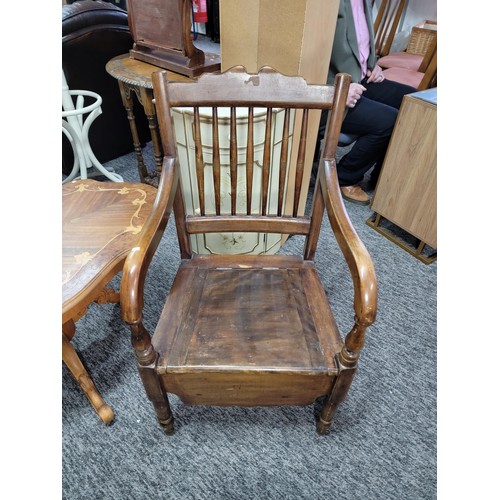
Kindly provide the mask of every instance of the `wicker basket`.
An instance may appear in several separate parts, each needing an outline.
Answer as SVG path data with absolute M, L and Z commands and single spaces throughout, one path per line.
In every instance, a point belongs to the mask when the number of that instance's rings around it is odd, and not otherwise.
M 414 26 L 411 32 L 406 51 L 411 54 L 421 55 L 423 56 L 426 54 L 427 50 L 437 36 L 437 23 L 434 21 L 424 21 L 418 25 Z

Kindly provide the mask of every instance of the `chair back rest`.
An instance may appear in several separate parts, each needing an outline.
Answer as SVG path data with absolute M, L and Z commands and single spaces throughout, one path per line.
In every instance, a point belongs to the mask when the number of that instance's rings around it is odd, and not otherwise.
M 407 44 L 406 51 L 411 54 L 415 54 L 424 56 L 429 50 L 432 50 L 431 46 L 437 37 L 437 21 L 428 20 L 414 26 L 411 31 L 409 39 Z
M 374 23 L 375 50 L 377 55 L 381 57 L 389 54 L 394 38 L 407 2 L 407 0 L 382 0 L 378 8 L 376 17 Z
M 216 232 L 253 232 L 312 235 L 312 216 L 299 215 L 299 201 L 304 179 L 306 143 L 309 135 L 316 140 L 316 132 L 309 128 L 311 110 L 331 110 L 323 147 L 324 157 L 334 161 L 350 78 L 348 74 L 337 75 L 335 85 L 310 85 L 301 77 L 284 75 L 266 66 L 255 74 L 250 74 L 240 65 L 222 73 L 205 73 L 193 82 L 169 82 L 165 71 L 153 73 L 153 86 L 160 131 L 165 155 L 175 157 L 177 153 L 173 114 L 178 109 L 188 107 L 193 116 L 192 127 L 196 169 L 197 207 L 192 214 L 187 214 L 180 189 L 177 190 L 174 210 L 182 255 L 191 255 L 186 235 Z M 294 122 L 299 124 L 297 161 L 290 161 Z M 310 244 L 315 247 L 317 239 L 316 229 Z M 281 112 L 282 118 L 277 126 L 276 109 Z M 257 120 L 264 121 L 260 129 L 255 126 Z M 313 217 L 321 219 L 322 211 Z M 316 189 L 316 196 L 321 196 L 321 190 Z M 259 157 L 255 154 L 259 145 Z
M 432 52 L 432 56 L 429 61 L 426 68 L 422 79 L 418 87 L 418 90 L 424 90 L 433 87 L 437 86 L 437 46 L 435 45 Z
M 422 72 L 426 72 L 433 59 L 435 60 L 437 67 L 437 32 L 429 43 L 427 47 L 421 63 L 418 69 L 418 71 Z

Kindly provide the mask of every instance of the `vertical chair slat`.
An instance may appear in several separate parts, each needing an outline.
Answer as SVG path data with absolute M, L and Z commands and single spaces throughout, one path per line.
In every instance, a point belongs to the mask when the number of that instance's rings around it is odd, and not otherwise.
M 300 196 L 303 176 L 306 148 L 306 143 L 308 123 L 308 109 L 304 109 L 303 114 L 302 121 L 299 144 L 295 180 L 294 197 L 293 216 L 296 217 L 297 215 Z
M 247 211 L 247 215 L 251 215 L 252 190 L 253 186 L 254 155 L 254 109 L 249 107 L 248 112 L 248 124 L 247 139 L 246 162 L 246 191 Z
M 374 23 L 374 31 L 376 39 L 375 43 L 376 47 L 376 52 L 379 53 L 383 39 L 383 35 L 384 29 L 388 22 L 388 18 L 390 9 L 390 0 L 382 0 L 381 4 L 378 10 L 377 16 Z
M 200 123 L 199 108 L 194 106 L 194 117 L 195 139 L 196 172 L 198 187 L 199 198 L 200 208 L 200 214 L 205 216 L 205 201 L 204 178 L 203 152 L 202 147 L 201 136 Z
M 266 215 L 267 211 L 267 203 L 269 183 L 270 160 L 271 144 L 271 137 L 272 115 L 272 108 L 267 108 L 266 118 L 265 139 L 263 160 L 262 175 L 262 208 L 261 206 L 262 215 Z
M 220 181 L 220 156 L 219 141 L 218 122 L 218 118 L 217 107 L 212 107 L 212 142 L 213 150 L 212 154 L 213 160 L 213 177 L 214 183 L 215 205 L 216 214 L 220 215 L 221 184 Z
M 277 215 L 280 216 L 282 215 L 283 202 L 284 194 L 285 182 L 287 166 L 289 143 L 289 130 L 290 112 L 290 108 L 286 108 L 285 113 L 282 139 L 281 146 L 279 177 L 278 200 Z
M 231 214 L 234 215 L 236 214 L 237 189 L 237 149 L 236 126 L 236 108 L 231 106 L 230 115 L 230 172 L 231 194 Z
M 392 23 L 393 15 L 390 11 L 391 8 L 390 5 L 387 11 L 384 16 L 383 23 L 384 23 L 382 28 L 380 31 L 378 39 L 376 49 L 379 53 L 382 49 L 384 39 L 385 41 L 387 29 L 389 28 L 391 21 Z

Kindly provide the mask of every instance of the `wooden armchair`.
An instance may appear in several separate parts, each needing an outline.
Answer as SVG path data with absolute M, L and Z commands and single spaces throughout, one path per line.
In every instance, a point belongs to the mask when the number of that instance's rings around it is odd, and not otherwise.
M 339 190 L 334 159 L 350 80 L 348 75 L 337 75 L 335 85 L 308 85 L 302 77 L 285 76 L 269 68 L 262 68 L 258 74 L 247 74 L 241 66 L 220 74 L 203 74 L 196 82 L 167 82 L 166 71 L 153 74 L 154 93 L 165 157 L 155 206 L 139 241 L 127 258 L 122 275 L 121 301 L 123 318 L 130 325 L 139 373 L 161 424 L 167 433 L 172 433 L 174 420 L 166 393 L 175 393 L 186 404 L 229 406 L 307 405 L 319 398 L 325 398 L 317 424 L 317 432 L 324 435 L 329 429 L 335 409 L 346 395 L 355 372 L 367 329 L 376 317 L 377 287 L 372 260 L 348 219 Z M 331 226 L 350 269 L 354 286 L 354 311 L 354 325 L 344 340 L 340 335 L 319 275 L 313 262 L 325 206 Z M 196 255 L 191 252 L 190 236 L 210 232 L 255 232 L 305 236 L 304 255 Z M 179 240 L 181 263 L 152 339 L 143 322 L 144 281 L 162 279 L 146 273 L 160 239 L 172 206 Z M 194 119 L 193 132 L 197 163 L 198 207 L 194 215 L 187 215 L 181 190 L 171 114 L 172 107 L 193 107 Z M 331 110 L 310 215 L 300 215 L 298 208 L 303 175 L 309 116 L 312 110 Z M 268 109 L 262 162 L 254 156 L 254 112 L 257 107 Z M 285 109 L 281 153 L 271 149 L 272 108 Z M 292 120 L 301 126 L 295 172 L 288 176 L 287 161 L 291 148 L 288 132 L 293 125 Z M 230 107 L 230 137 L 219 134 L 220 107 Z M 237 136 L 237 108 L 246 108 L 248 127 L 246 134 Z M 222 202 L 221 179 L 224 175 L 229 177 L 230 207 L 225 211 Z M 200 125 L 200 108 L 212 110 L 212 126 Z M 221 165 L 221 145 L 227 141 L 229 145 L 230 166 Z M 279 172 L 270 172 L 272 154 L 280 154 Z M 200 136 L 203 129 L 210 134 L 212 147 L 210 154 Z M 271 176 L 277 180 L 277 196 L 270 197 Z M 240 155 L 245 157 L 242 170 L 238 171 L 237 162 Z M 244 210 L 238 210 L 237 197 L 243 197 Z

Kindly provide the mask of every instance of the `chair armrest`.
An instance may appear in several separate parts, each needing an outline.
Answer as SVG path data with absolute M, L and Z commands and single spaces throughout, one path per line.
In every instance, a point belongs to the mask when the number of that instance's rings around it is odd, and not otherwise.
M 172 208 L 175 192 L 177 188 L 179 174 L 175 164 L 177 159 L 173 157 L 165 157 L 163 161 L 162 172 L 156 197 L 150 214 L 143 228 L 140 239 L 137 244 L 130 252 L 125 262 L 122 275 L 120 295 L 122 317 L 125 322 L 131 325 L 142 321 L 142 313 L 144 302 L 144 283 L 149 265 L 164 232 Z
M 373 262 L 366 248 L 353 227 L 345 209 L 338 182 L 335 162 L 331 160 L 323 160 L 323 164 L 319 171 L 322 192 L 328 217 L 334 234 L 341 250 L 346 260 L 353 280 L 354 290 L 355 325 L 346 338 L 345 343 L 346 347 L 350 353 L 359 353 L 364 343 L 364 330 L 375 321 L 377 306 L 377 282 Z

